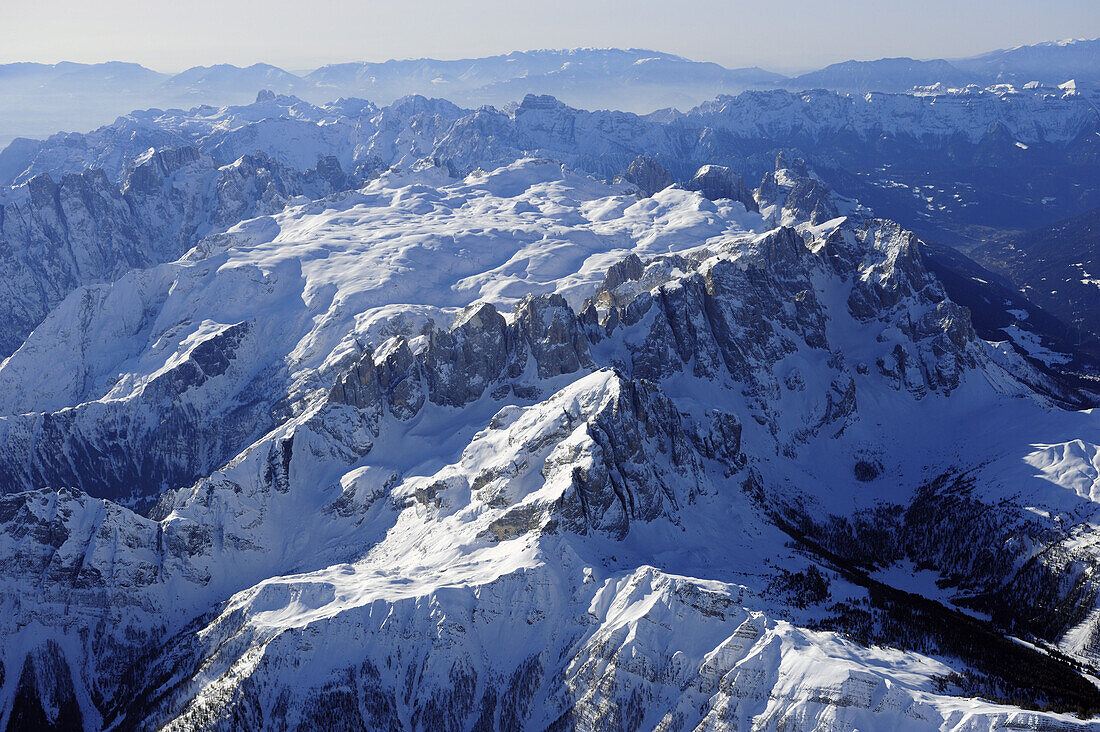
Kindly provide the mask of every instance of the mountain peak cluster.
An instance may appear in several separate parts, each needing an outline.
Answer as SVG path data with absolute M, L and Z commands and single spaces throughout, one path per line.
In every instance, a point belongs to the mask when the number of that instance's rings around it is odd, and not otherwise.
M 15 138 L 0 154 L 0 396 L 0 729 L 406 730 L 1071 729 L 1096 727 L 1100 708 L 1100 262 L 1095 263 L 1100 160 L 1096 41 L 1026 47 L 961 61 L 848 63 L 793 79 L 644 51 L 525 52 L 492 59 L 333 65 L 299 77 L 269 66 L 197 68 L 168 79 L 131 64 L 0 68 L 0 92 L 69 75 L 100 96 L 121 84 L 208 99 L 248 78 L 249 99 L 133 111 L 90 131 Z M 649 89 L 696 100 L 679 109 L 614 111 L 617 97 Z M 590 111 L 558 88 L 611 100 Z

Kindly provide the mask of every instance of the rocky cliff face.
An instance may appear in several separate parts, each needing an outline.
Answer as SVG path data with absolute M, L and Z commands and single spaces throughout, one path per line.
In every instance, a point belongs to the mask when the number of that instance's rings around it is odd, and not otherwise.
M 618 180 L 633 184 L 646 196 L 651 196 L 655 193 L 667 187 L 673 183 L 671 174 L 655 159 L 643 156 L 637 156 L 618 178 Z
M 749 211 L 759 210 L 753 195 L 739 175 L 727 167 L 712 165 L 707 165 L 700 168 L 685 186 L 689 190 L 698 191 L 710 200 L 716 200 L 725 199 L 738 201 L 744 204 Z
M 46 174 L 34 178 L 26 187 L 26 200 L 0 208 L 4 278 L 4 306 L 10 315 L 0 333 L 0 353 L 10 354 L 48 311 L 70 291 L 84 282 L 116 278 L 132 268 L 147 266 L 151 260 L 136 229 L 134 216 L 119 192 L 100 170 L 93 173 L 68 175 L 57 184 Z
M 291 198 L 302 194 L 315 199 L 353 185 L 334 158 L 321 159 L 316 168 L 302 173 L 281 166 L 263 154 L 245 155 L 229 165 L 219 166 L 213 158 L 192 147 L 149 150 L 131 162 L 120 188 L 113 185 L 101 169 L 66 175 L 57 183 L 47 173 L 33 177 L 10 203 L 0 207 L 0 277 L 5 283 L 0 301 L 11 316 L 0 328 L 0 355 L 9 356 L 54 306 L 78 286 L 114 281 L 129 271 L 176 259 L 202 238 L 248 218 L 281 210 Z

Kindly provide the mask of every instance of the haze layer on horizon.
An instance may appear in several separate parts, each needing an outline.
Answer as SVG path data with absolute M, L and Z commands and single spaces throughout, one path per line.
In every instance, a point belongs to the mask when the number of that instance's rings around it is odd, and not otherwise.
M 921 4 L 878 0 L 783 0 L 767 3 L 738 0 L 697 0 L 689 6 L 667 0 L 560 0 L 553 2 L 474 0 L 458 3 L 441 0 L 313 0 L 307 4 L 296 0 L 192 0 L 188 3 L 132 0 L 44 0 L 6 5 L 0 16 L 0 63 L 126 60 L 171 73 L 196 65 L 270 63 L 295 71 L 348 60 L 382 61 L 393 58 L 468 58 L 504 53 L 518 49 L 596 47 L 650 48 L 731 67 L 758 66 L 789 73 L 843 60 L 903 56 L 919 58 L 960 58 L 996 49 L 1056 39 L 1100 36 L 1100 4 L 1093 0 L 1058 0 L 1038 6 L 1031 0 L 927 0 Z

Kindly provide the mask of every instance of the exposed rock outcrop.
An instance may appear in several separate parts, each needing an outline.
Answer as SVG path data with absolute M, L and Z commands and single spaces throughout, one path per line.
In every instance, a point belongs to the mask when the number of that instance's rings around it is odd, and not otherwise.
M 647 156 L 642 155 L 635 158 L 627 168 L 618 176 L 618 180 L 633 184 L 641 191 L 643 195 L 648 197 L 672 184 L 672 177 L 668 170 L 655 159 Z
M 685 185 L 688 190 L 698 191 L 710 200 L 728 199 L 743 203 L 748 211 L 758 211 L 758 204 L 740 176 L 728 167 L 715 165 L 703 165 Z

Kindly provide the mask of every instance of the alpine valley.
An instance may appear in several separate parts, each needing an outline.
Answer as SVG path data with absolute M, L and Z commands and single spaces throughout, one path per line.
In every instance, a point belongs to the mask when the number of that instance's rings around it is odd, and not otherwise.
M 823 69 L 839 90 L 800 91 L 800 79 L 759 78 L 775 87 L 719 96 L 681 112 L 584 111 L 543 93 L 477 109 L 425 96 L 313 103 L 264 88 L 252 104 L 135 111 L 93 131 L 14 140 L 0 155 L 0 730 L 909 730 L 1100 729 L 1100 410 L 1100 320 L 1094 223 L 1100 202 L 1100 117 L 1095 90 L 1061 83 L 1058 49 L 1083 57 L 1097 42 L 1025 48 L 923 70 L 919 89 L 862 90 L 866 67 Z M 308 76 L 342 88 L 366 72 L 328 66 Z M 468 87 L 515 88 L 486 71 Z M 1083 296 L 1070 305 L 1057 298 L 1064 280 Z

